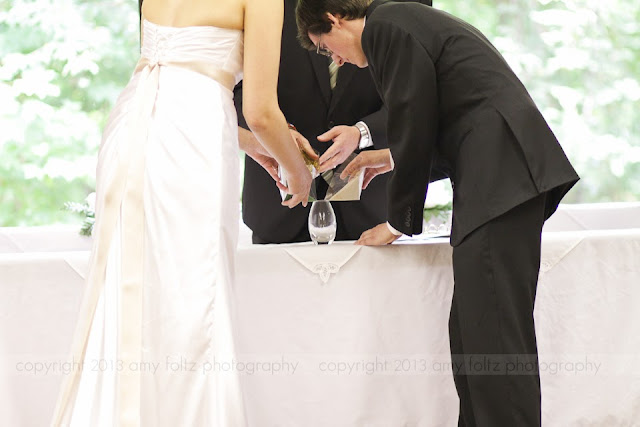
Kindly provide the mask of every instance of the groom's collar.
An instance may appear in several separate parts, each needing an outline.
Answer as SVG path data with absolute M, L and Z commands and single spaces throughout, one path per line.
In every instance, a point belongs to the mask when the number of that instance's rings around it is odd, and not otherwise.
M 382 5 L 386 3 L 389 3 L 389 0 L 374 0 L 369 6 L 366 11 L 366 17 L 368 18 L 378 6 Z

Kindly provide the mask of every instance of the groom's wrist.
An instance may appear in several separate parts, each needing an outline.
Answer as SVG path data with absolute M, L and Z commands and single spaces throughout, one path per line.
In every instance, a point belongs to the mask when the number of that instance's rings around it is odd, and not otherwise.
M 387 221 L 386 224 L 390 232 L 396 236 L 402 236 L 403 234 L 403 233 L 397 230 Z
M 373 146 L 373 142 L 372 140 L 370 131 L 368 127 L 365 122 L 359 120 L 354 126 L 359 130 L 360 134 L 360 138 L 357 149 L 361 150 L 368 147 Z

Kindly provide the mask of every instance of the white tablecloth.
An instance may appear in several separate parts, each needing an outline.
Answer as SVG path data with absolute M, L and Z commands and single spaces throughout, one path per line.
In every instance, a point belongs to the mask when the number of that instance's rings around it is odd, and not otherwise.
M 238 360 L 214 361 L 213 369 L 237 369 L 241 374 L 251 426 L 455 426 L 458 402 L 449 367 L 447 322 L 452 290 L 451 249 L 444 238 L 378 247 L 359 248 L 343 243 L 322 247 L 306 245 L 242 246 L 238 259 L 238 280 L 234 296 L 237 307 Z M 548 222 L 543 235 L 543 257 L 535 314 L 540 357 L 544 426 L 632 426 L 640 417 L 640 203 L 603 207 L 604 216 L 597 214 L 598 207 L 565 207 Z M 76 236 L 74 228 L 0 229 L 0 424 L 15 426 L 45 426 L 53 408 L 69 343 L 82 293 L 90 240 Z M 602 230 L 588 228 L 609 228 L 614 222 L 620 229 Z M 556 232 L 563 224 L 574 231 Z M 613 221 L 611 214 L 627 218 Z

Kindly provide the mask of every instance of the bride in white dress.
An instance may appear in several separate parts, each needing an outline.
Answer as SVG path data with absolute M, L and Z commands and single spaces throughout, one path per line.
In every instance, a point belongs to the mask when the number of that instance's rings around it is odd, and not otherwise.
M 283 204 L 292 207 L 307 200 L 311 179 L 278 107 L 276 92 L 283 5 L 281 0 L 145 0 L 143 7 L 141 58 L 130 81 L 121 94 L 105 128 L 98 158 L 96 216 L 94 240 L 86 289 L 71 350 L 72 361 L 83 366 L 64 378 L 52 422 L 53 426 L 201 426 L 240 427 L 247 424 L 237 372 L 227 369 L 234 356 L 232 298 L 238 221 L 239 185 L 237 125 L 232 88 L 244 75 L 244 113 L 250 128 L 273 158 L 287 171 L 291 199 Z

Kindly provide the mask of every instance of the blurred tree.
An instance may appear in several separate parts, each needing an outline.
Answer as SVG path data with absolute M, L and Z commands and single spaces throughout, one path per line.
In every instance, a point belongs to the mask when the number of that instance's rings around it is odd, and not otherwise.
M 640 201 L 640 95 L 640 2 L 631 0 L 480 0 L 473 1 L 435 0 L 437 6 L 471 23 L 484 32 L 502 53 L 528 89 L 550 124 L 582 179 L 564 201 L 570 202 Z
M 59 222 L 78 222 L 77 217 L 63 208 L 66 201 L 81 201 L 93 190 L 97 149 L 101 138 L 101 132 L 115 99 L 130 77 L 138 52 L 137 6 L 133 1 L 117 0 L 15 0 L 0 3 L 0 128 L 0 221 L 0 226 L 48 224 Z

